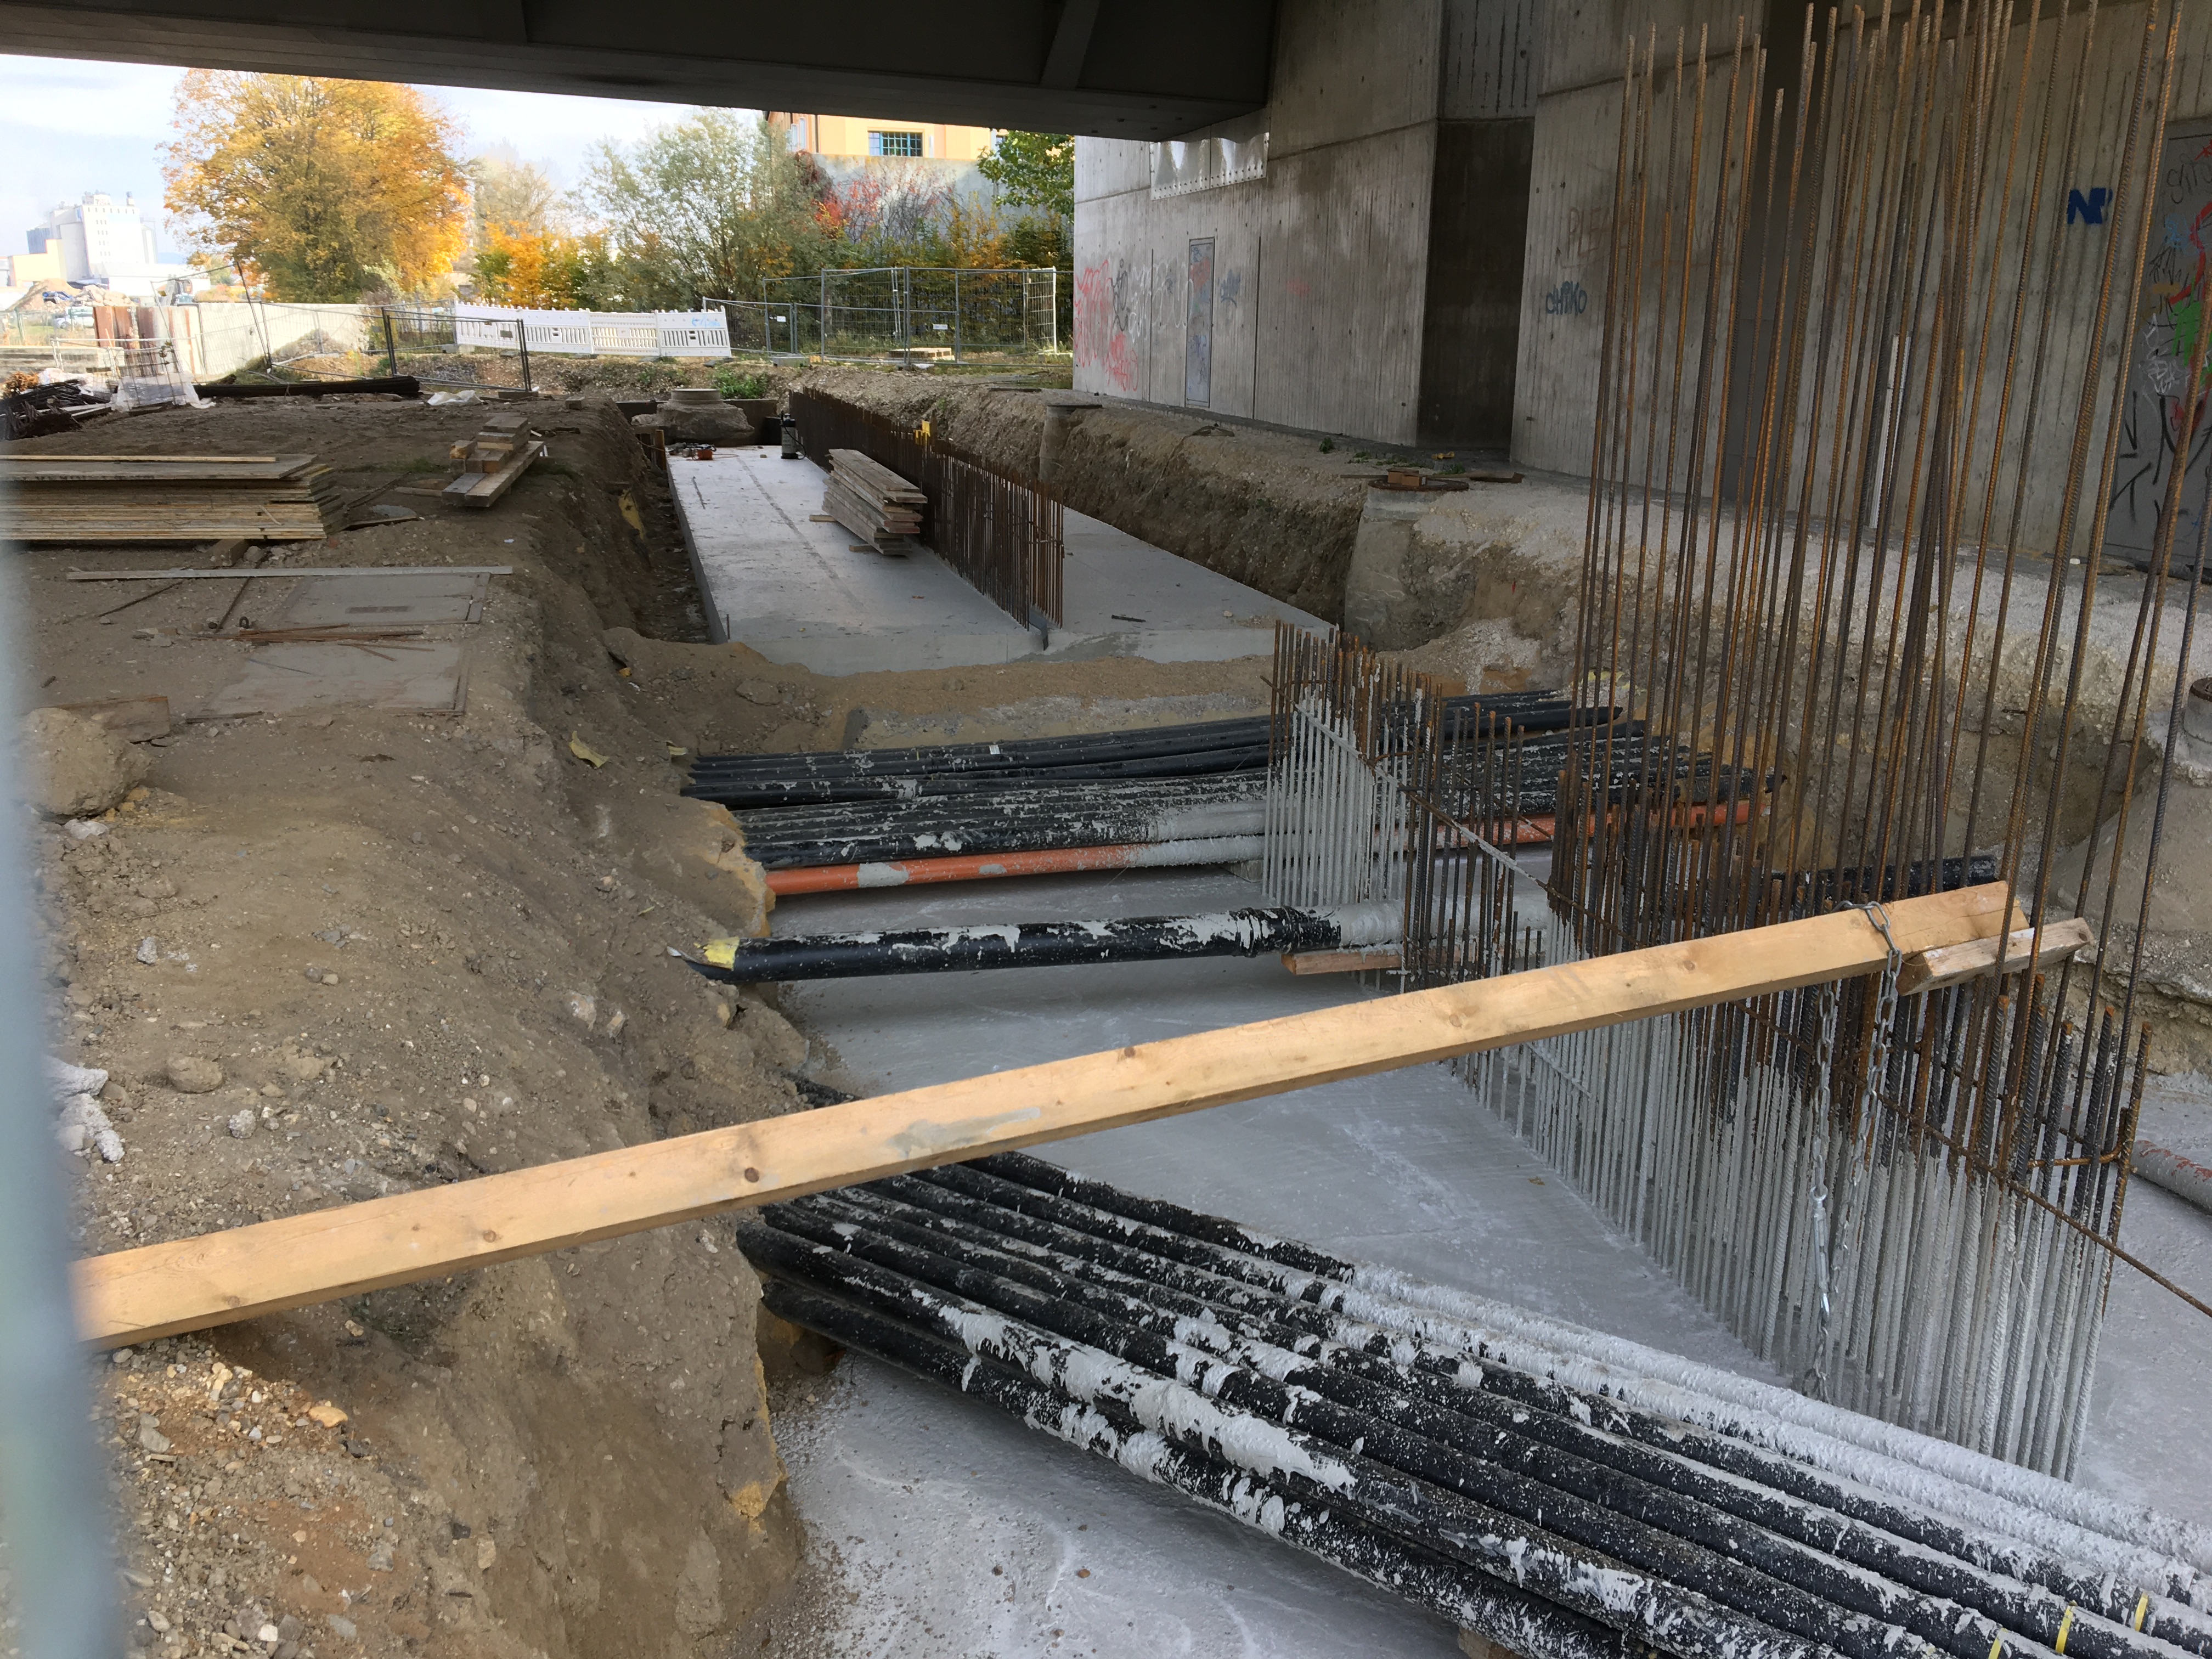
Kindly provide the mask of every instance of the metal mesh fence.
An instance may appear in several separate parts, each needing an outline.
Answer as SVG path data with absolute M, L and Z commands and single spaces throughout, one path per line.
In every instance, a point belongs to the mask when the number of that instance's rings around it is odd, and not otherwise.
M 731 349 L 772 356 L 904 362 L 1024 362 L 1064 354 L 1072 337 L 1072 284 L 1069 273 L 1051 270 L 890 267 L 827 271 L 769 282 L 760 301 L 703 297 L 701 305 L 720 307 L 729 319 Z

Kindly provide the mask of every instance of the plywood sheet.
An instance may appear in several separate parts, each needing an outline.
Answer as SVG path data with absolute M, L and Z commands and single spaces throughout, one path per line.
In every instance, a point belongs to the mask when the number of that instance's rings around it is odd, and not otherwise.
M 465 647 L 455 641 L 402 641 L 370 643 L 290 642 L 265 645 L 252 652 L 239 680 L 210 699 L 202 717 L 230 717 L 254 714 L 283 714 L 320 708 L 362 707 L 407 712 L 459 713 L 465 708 L 467 681 Z

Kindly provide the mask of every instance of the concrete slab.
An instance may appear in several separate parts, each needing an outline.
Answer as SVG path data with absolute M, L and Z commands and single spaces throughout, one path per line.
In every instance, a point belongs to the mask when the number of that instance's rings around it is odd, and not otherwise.
M 924 548 L 900 559 L 854 549 L 854 537 L 841 525 L 812 521 L 821 509 L 823 472 L 805 459 L 786 460 L 767 448 L 720 451 L 712 461 L 672 460 L 672 486 L 714 639 L 740 641 L 772 659 L 827 674 L 994 665 L 1045 655 L 1080 659 L 1127 655 L 1158 661 L 1218 661 L 1270 652 L 1277 617 L 1318 628 L 1319 619 L 1081 514 L 1066 515 L 1066 626 L 1051 631 L 1048 644 L 1000 610 Z
M 865 1360 L 849 1360 L 777 1419 L 797 1507 L 827 1551 L 821 1653 L 923 1656 L 1088 1654 L 1118 1659 L 1181 1652 L 1310 1659 L 1383 1652 L 1447 1659 L 1459 1650 L 1449 1629 L 1391 1597 L 1036 1434 L 975 1403 Z M 1498 1123 L 1444 1067 L 1431 1066 L 1223 1108 L 1037 1149 L 1083 1173 L 1637 1340 L 1770 1382 L 1783 1382 Z M 848 1087 L 903 1088 L 1369 996 L 1346 979 L 1293 979 L 1270 958 L 835 981 L 792 988 L 786 1002 L 840 1053 Z M 2212 1363 L 2212 1325 L 2123 1267 L 2116 1277 L 2082 1482 L 2203 1522 L 2212 1518 L 2200 1471 L 2212 1462 L 2212 1414 L 2196 1381 Z M 1224 872 L 1192 870 L 824 896 L 778 911 L 776 933 L 1206 910 L 1255 902 L 1259 889 Z M 2130 1199 L 2127 1241 L 2200 1284 L 2212 1259 L 2212 1220 L 2148 1190 Z
M 465 708 L 467 680 L 465 646 L 455 641 L 404 640 L 371 643 L 276 643 L 259 646 L 247 659 L 237 681 L 210 700 L 201 712 L 204 718 L 291 714 L 320 708 L 361 707 L 403 712 L 455 714 Z

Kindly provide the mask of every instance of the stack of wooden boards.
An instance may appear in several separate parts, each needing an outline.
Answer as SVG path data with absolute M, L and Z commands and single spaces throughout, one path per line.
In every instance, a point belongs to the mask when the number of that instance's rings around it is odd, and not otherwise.
M 529 430 L 527 416 L 518 412 L 491 415 L 474 438 L 456 442 L 450 450 L 450 458 L 461 463 L 461 474 L 441 492 L 446 497 L 473 506 L 488 507 L 499 499 L 545 449 L 544 441 Z
M 902 554 L 906 540 L 919 536 L 927 498 L 923 491 L 859 451 L 836 448 L 830 453 L 833 468 L 827 483 L 823 506 L 824 513 L 878 551 Z
M 22 542 L 212 541 L 234 538 L 259 541 L 318 539 L 343 527 L 344 501 L 332 471 L 309 455 L 252 456 L 0 455 L 0 489 L 14 486 L 0 535 Z

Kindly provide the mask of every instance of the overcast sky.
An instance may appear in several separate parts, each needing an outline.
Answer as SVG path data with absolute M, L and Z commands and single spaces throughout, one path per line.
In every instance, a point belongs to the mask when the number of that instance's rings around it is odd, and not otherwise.
M 101 190 L 118 198 L 131 192 L 158 221 L 162 189 L 158 146 L 167 138 L 174 88 L 184 70 L 170 67 L 0 55 L 0 252 L 25 251 L 25 233 L 58 204 Z M 684 106 L 582 97 L 460 88 L 429 88 L 465 130 L 465 155 L 502 143 L 547 168 L 564 188 L 577 183 L 587 150 L 600 138 L 631 141 L 683 115 Z M 164 228 L 160 243 L 164 258 L 179 252 L 177 239 Z

